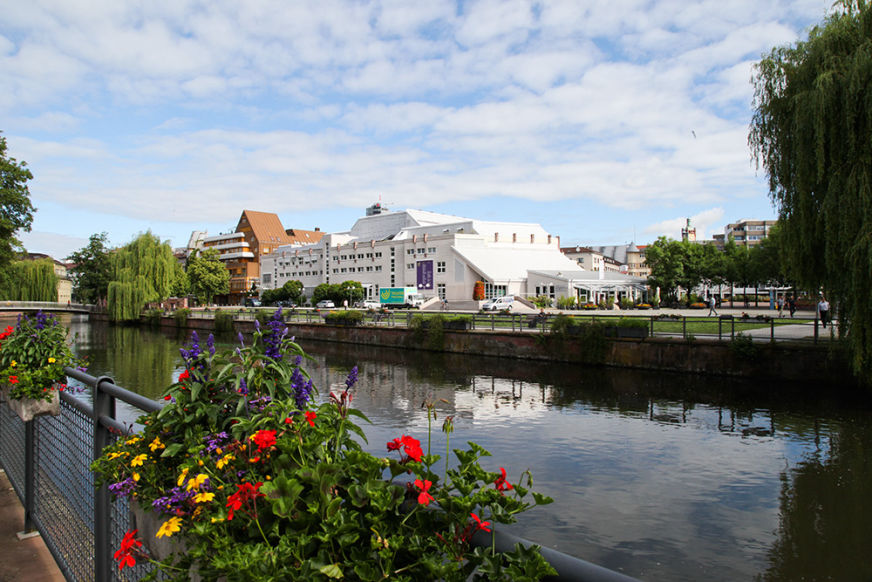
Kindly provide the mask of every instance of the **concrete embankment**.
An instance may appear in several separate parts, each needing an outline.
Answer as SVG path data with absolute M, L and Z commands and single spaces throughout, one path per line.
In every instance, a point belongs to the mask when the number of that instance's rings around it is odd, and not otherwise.
M 437 334 L 424 333 L 404 327 L 380 327 L 370 326 L 350 327 L 311 323 L 288 323 L 289 333 L 299 340 L 312 340 L 416 350 L 441 351 L 491 357 L 527 359 L 702 374 L 734 376 L 747 381 L 764 382 L 769 379 L 790 380 L 805 383 L 823 382 L 830 386 L 836 383 L 856 385 L 845 357 L 828 343 L 754 341 L 753 347 L 736 345 L 727 341 L 689 340 L 660 337 L 639 339 L 584 338 L 551 334 L 483 330 L 465 331 L 445 330 Z M 163 317 L 159 325 L 165 329 L 184 329 L 207 333 L 214 331 L 214 319 L 192 318 L 183 323 L 171 317 Z M 254 322 L 236 320 L 233 331 L 248 334 L 254 331 Z M 92 319 L 101 320 L 100 316 L 92 315 Z

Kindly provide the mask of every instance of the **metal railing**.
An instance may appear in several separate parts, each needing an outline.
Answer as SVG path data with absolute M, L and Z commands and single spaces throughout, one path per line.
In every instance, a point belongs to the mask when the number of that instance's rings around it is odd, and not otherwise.
M 115 411 L 117 398 L 146 412 L 160 409 L 162 404 L 115 386 L 112 379 L 104 376 L 96 378 L 73 368 L 65 368 L 66 375 L 91 388 L 92 402 L 80 399 L 67 392 L 60 392 L 60 414 L 56 416 L 40 416 L 24 423 L 4 405 L 0 407 L 0 462 L 24 507 L 24 528 L 26 532 L 38 531 L 66 579 L 75 582 L 137 580 L 147 574 L 150 568 L 142 562 L 121 576 L 117 567 L 113 567 L 112 555 L 129 527 L 129 513 L 126 499 L 111 500 L 106 484 L 96 490 L 90 465 L 115 438 L 129 433 L 133 428 L 118 422 Z
M 608 325 L 624 318 L 642 319 L 647 322 L 648 336 L 689 340 L 731 341 L 740 333 L 755 340 L 772 342 L 787 341 L 813 343 L 835 339 L 835 327 L 822 328 L 818 318 L 781 318 L 769 316 L 703 315 L 689 316 L 684 314 L 627 312 L 620 314 L 587 313 L 582 310 L 562 314 L 570 317 L 578 323 L 597 322 Z M 427 318 L 440 316 L 446 319 L 467 319 L 469 323 L 466 329 L 477 330 L 548 333 L 558 315 L 552 314 L 484 313 L 405 310 L 389 310 L 385 312 L 364 311 L 363 324 L 368 326 L 409 327 L 415 315 Z M 315 324 L 324 322 L 324 317 L 330 310 L 303 309 L 283 310 L 283 319 L 289 323 Z M 233 314 L 233 319 L 239 321 L 253 321 L 259 313 L 272 313 L 274 308 L 247 308 Z M 187 317 L 194 319 L 213 319 L 216 311 L 193 311 Z
M 25 509 L 24 531 L 38 531 L 67 581 L 125 582 L 142 579 L 153 567 L 143 560 L 122 572 L 114 566 L 112 558 L 131 522 L 127 498 L 112 500 L 106 483 L 97 489 L 89 466 L 113 440 L 133 432 L 133 425 L 124 425 L 116 419 L 116 399 L 145 412 L 158 411 L 163 404 L 116 386 L 108 376 L 94 377 L 67 366 L 66 375 L 92 389 L 92 403 L 76 397 L 69 392 L 60 392 L 60 414 L 56 416 L 40 416 L 24 423 L 3 403 L 0 407 L 0 462 Z M 633 582 L 632 578 L 552 549 L 542 548 L 542 554 L 559 574 L 553 579 L 583 582 Z M 529 546 L 532 542 L 496 529 L 495 542 L 497 551 L 509 551 L 517 542 Z M 490 545 L 490 537 L 485 540 L 472 540 L 475 545 Z

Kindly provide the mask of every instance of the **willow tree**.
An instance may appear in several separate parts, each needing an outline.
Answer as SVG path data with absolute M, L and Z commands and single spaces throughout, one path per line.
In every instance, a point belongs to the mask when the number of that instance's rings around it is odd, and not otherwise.
M 8 272 L 9 276 L 0 287 L 0 299 L 19 301 L 29 301 L 56 302 L 58 298 L 58 278 L 54 270 L 54 263 L 50 258 L 30 261 L 15 261 L 9 267 Z
M 107 306 L 110 318 L 115 321 L 128 321 L 137 319 L 146 303 L 161 301 L 169 297 L 182 271 L 181 267 L 173 254 L 172 249 L 167 242 L 162 242 L 148 231 L 115 252 L 112 261 L 112 279 L 108 287 Z
M 754 114 L 748 139 L 757 161 L 768 174 L 771 199 L 778 210 L 783 239 L 783 252 L 798 283 L 807 288 L 823 290 L 837 310 L 841 335 L 848 340 L 857 374 L 872 382 L 872 168 L 872 9 L 862 0 L 843 0 L 823 23 L 810 31 L 807 40 L 775 49 L 756 65 Z

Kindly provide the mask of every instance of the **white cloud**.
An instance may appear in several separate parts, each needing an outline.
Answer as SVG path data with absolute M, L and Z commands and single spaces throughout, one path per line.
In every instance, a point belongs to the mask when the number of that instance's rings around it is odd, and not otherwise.
M 681 230 L 687 226 L 687 220 L 690 219 L 690 227 L 696 229 L 697 240 L 706 240 L 711 239 L 713 234 L 722 233 L 725 225 L 724 220 L 725 213 L 723 208 L 717 207 L 704 210 L 691 216 L 677 217 L 662 221 L 648 226 L 643 229 L 644 233 L 650 236 L 652 240 L 660 236 L 664 236 L 677 240 L 681 240 Z

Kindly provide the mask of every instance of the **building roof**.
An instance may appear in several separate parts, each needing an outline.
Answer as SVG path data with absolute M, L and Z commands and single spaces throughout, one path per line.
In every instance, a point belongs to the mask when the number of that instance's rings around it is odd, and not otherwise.
M 286 229 L 286 233 L 289 239 L 291 244 L 298 244 L 300 245 L 311 244 L 319 242 L 324 235 L 324 231 L 316 230 L 290 229 Z
M 254 236 L 260 243 L 287 244 L 291 242 L 280 220 L 276 214 L 249 210 L 244 210 L 237 226 L 237 231 L 240 231 L 246 224 L 250 225 Z
M 527 279 L 529 266 L 536 265 L 537 271 L 541 270 L 559 272 L 583 272 L 576 263 L 552 247 L 531 245 L 527 248 L 521 248 L 517 246 L 483 245 L 460 245 L 454 247 L 454 251 L 458 254 L 485 279 L 493 283 L 500 283 L 516 280 Z

